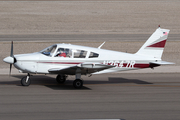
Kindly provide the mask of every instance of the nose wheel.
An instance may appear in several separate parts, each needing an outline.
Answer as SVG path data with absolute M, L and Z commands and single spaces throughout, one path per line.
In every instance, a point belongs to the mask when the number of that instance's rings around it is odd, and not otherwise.
M 76 78 L 73 82 L 73 84 L 74 88 L 78 89 L 82 88 L 83 84 L 83 81 L 81 79 L 81 69 L 79 67 L 76 71 Z
M 30 75 L 28 73 L 28 75 L 22 78 L 21 81 L 22 86 L 29 86 L 31 84 Z

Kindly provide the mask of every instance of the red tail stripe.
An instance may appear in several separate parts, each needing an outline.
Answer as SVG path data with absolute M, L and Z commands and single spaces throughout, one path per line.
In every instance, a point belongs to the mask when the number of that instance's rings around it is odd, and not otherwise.
M 164 48 L 165 46 L 166 40 L 162 40 L 164 41 L 161 41 L 157 43 L 147 46 L 148 47 L 155 47 Z

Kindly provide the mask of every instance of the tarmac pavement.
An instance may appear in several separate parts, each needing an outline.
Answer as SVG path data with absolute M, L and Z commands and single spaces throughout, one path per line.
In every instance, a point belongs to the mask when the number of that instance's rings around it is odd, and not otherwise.
M 73 88 L 72 83 L 75 77 L 69 77 L 64 85 L 56 83 L 55 78 L 57 76 L 52 76 L 36 75 L 31 77 L 32 83 L 29 87 L 24 87 L 20 85 L 20 80 L 23 75 L 14 75 L 10 77 L 7 75 L 0 75 L 0 119 L 7 120 L 11 119 L 16 120 L 20 120 L 24 119 L 28 120 L 37 119 L 50 120 L 55 119 L 112 119 L 137 120 L 150 120 L 154 119 L 163 120 L 180 120 L 180 113 L 179 115 L 180 107 L 179 101 L 180 99 L 180 80 L 179 82 L 180 75 L 179 73 L 151 74 L 131 74 L 124 73 L 126 74 L 112 74 L 94 75 L 91 77 L 84 77 L 84 87 L 79 90 Z

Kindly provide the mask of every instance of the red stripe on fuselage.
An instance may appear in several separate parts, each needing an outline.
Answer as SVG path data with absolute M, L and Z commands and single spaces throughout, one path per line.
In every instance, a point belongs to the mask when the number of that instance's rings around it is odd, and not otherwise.
M 39 62 L 37 63 L 41 63 L 54 64 L 80 64 L 83 62 Z M 145 64 L 141 63 L 137 63 L 132 66 L 135 68 L 146 68 L 150 67 L 150 64 L 147 64 L 143 63 Z M 132 68 L 130 65 L 131 64 L 123 63 L 123 67 Z M 108 65 L 110 65 L 109 63 Z M 128 65 L 128 66 L 127 67 L 127 65 Z
M 155 47 L 164 48 L 165 46 L 166 40 L 162 40 L 164 41 L 161 41 L 157 43 L 147 46 L 148 47 Z
M 82 62 L 39 62 L 37 63 L 42 63 L 55 64 L 80 64 Z
M 135 68 L 147 68 L 151 65 L 149 64 L 147 64 L 137 63 L 132 66 Z M 123 66 L 123 67 L 128 67 L 126 68 L 131 67 L 130 64 L 124 63 Z M 129 66 L 127 66 L 127 65 L 128 65 Z
M 135 64 L 134 67 L 137 68 L 147 68 L 151 65 L 149 64 Z

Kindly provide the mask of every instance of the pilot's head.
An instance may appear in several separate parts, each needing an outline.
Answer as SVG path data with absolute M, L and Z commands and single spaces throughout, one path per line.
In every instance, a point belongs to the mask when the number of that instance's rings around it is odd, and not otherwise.
M 58 50 L 59 52 L 64 51 L 64 48 L 59 48 Z

